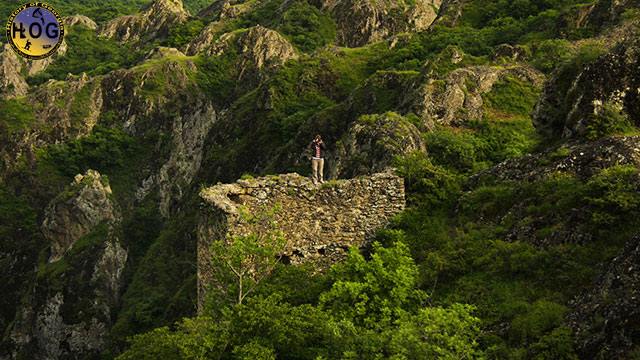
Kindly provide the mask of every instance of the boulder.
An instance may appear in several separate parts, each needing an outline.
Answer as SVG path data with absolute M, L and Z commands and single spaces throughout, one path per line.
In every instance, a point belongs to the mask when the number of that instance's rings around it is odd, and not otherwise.
M 379 172 L 391 167 L 395 157 L 417 151 L 426 153 L 426 147 L 420 131 L 410 122 L 405 118 L 394 113 L 385 113 L 387 114 L 363 116 L 353 123 L 347 132 L 338 143 L 335 157 L 328 160 L 330 167 L 329 174 L 331 178 L 347 178 Z

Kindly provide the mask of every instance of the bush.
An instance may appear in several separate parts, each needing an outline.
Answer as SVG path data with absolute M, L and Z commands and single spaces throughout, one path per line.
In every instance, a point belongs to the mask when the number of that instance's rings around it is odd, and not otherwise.
M 173 47 L 178 49 L 192 41 L 204 28 L 205 24 L 202 20 L 196 19 L 191 20 L 174 26 L 169 30 L 169 34 L 165 42 L 166 46 Z
M 568 41 L 564 39 L 552 39 L 548 40 L 545 40 L 539 43 L 532 45 L 533 51 L 533 55 L 531 61 L 532 64 L 539 70 L 546 73 L 550 73 L 562 64 L 568 61 L 573 57 L 574 53 L 573 45 Z
M 309 52 L 321 47 L 334 41 L 336 33 L 335 24 L 330 16 L 329 16 L 310 4 L 305 0 L 300 0 L 288 5 L 277 28 L 291 40 L 294 45 L 304 52 Z
M 609 102 L 605 102 L 599 110 L 594 114 L 590 114 L 587 123 L 585 138 L 593 140 L 614 134 L 617 134 L 632 131 L 634 128 L 626 112 L 613 104 Z
M 114 40 L 97 36 L 95 31 L 80 25 L 72 28 L 65 36 L 69 48 L 66 54 L 58 58 L 45 70 L 28 79 L 30 85 L 40 84 L 50 79 L 64 80 L 68 74 L 80 74 L 85 71 L 89 76 L 101 75 L 116 69 L 131 66 L 139 61 L 143 57 L 144 51 L 133 49 L 125 44 L 119 44 Z
M 423 153 L 416 152 L 396 159 L 395 164 L 398 170 L 398 174 L 405 179 L 405 184 L 409 197 L 410 203 L 417 204 L 417 203 L 434 206 L 438 206 L 449 203 L 453 200 L 460 190 L 461 184 L 461 180 L 459 176 L 439 166 L 433 164 L 429 158 Z

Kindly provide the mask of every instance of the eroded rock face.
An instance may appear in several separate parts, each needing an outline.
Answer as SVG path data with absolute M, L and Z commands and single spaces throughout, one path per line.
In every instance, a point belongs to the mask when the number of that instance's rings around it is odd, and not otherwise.
M 632 165 L 640 168 L 640 136 L 630 136 L 628 137 L 611 137 L 588 143 L 568 143 L 559 148 L 550 149 L 544 152 L 529 154 L 517 159 L 505 161 L 472 177 L 469 184 L 473 185 L 484 177 L 488 176 L 501 181 L 534 181 L 539 180 L 553 173 L 560 172 L 571 173 L 583 179 L 589 178 L 603 169 L 618 165 Z
M 160 196 L 160 210 L 163 215 L 168 217 L 171 213 L 173 207 L 190 188 L 192 181 L 199 170 L 202 162 L 205 142 L 211 128 L 217 120 L 218 114 L 210 103 L 201 103 L 196 107 L 195 112 L 177 117 L 172 121 L 172 150 L 169 158 L 160 168 L 157 181 L 159 186 Z
M 513 78 L 537 87 L 542 84 L 543 76 L 532 68 L 525 66 L 513 65 L 511 66 L 476 66 L 457 69 L 450 72 L 442 78 L 427 76 L 426 82 L 419 84 L 415 90 L 414 97 L 409 100 L 411 102 L 410 109 L 421 117 L 426 128 L 432 128 L 436 125 L 455 125 L 471 120 L 482 119 L 484 112 L 484 104 L 483 95 L 491 92 L 495 84 L 508 78 Z
M 42 226 L 42 230 L 46 239 L 51 242 L 51 251 L 49 262 L 58 261 L 71 249 L 77 240 L 91 232 L 96 226 L 104 222 L 115 222 L 119 216 L 112 198 L 112 190 L 98 172 L 93 170 L 89 170 L 83 175 L 77 175 L 69 190 L 52 201 L 47 208 Z
M 181 0 L 155 0 L 149 7 L 139 14 L 124 16 L 111 20 L 99 29 L 99 33 L 104 36 L 115 39 L 121 42 L 136 42 L 142 40 L 149 40 L 163 38 L 167 36 L 171 27 L 185 21 L 189 15 L 184 8 Z
M 519 241 L 542 247 L 567 243 L 578 244 L 588 244 L 594 240 L 592 209 L 588 200 L 582 199 L 574 207 L 560 214 L 556 210 L 543 213 L 530 212 L 530 207 L 541 206 L 529 187 L 539 184 L 554 184 L 561 179 L 565 179 L 585 184 L 607 169 L 617 166 L 632 166 L 640 169 L 640 136 L 612 137 L 586 143 L 577 142 L 564 144 L 560 147 L 540 153 L 536 153 L 503 162 L 470 178 L 466 185 L 469 190 L 459 201 L 459 209 L 465 209 L 465 196 L 471 196 L 477 190 L 481 192 L 484 184 L 494 184 L 505 185 L 510 191 L 509 202 L 498 212 L 485 214 L 481 211 L 473 215 L 485 222 L 504 227 L 506 240 Z M 640 177 L 630 180 L 640 185 Z
M 198 267 L 199 299 L 201 304 L 211 275 L 209 244 L 215 239 L 226 239 L 263 231 L 259 224 L 249 222 L 240 213 L 244 211 L 256 215 L 277 207 L 273 219 L 288 241 L 283 255 L 293 264 L 309 262 L 325 267 L 345 257 L 348 247 L 363 247 L 374 233 L 386 224 L 391 217 L 405 208 L 404 183 L 403 179 L 391 173 L 378 173 L 371 176 L 333 182 L 320 186 L 314 186 L 310 179 L 296 174 L 290 174 L 238 181 L 232 184 L 222 184 L 201 190 L 201 196 L 205 202 L 198 230 Z
M 244 13 L 252 9 L 263 1 L 230 0 L 215 0 L 207 7 L 201 10 L 197 15 L 200 18 L 202 18 L 208 21 L 216 21 L 235 18 Z
M 22 71 L 24 65 L 23 62 L 13 50 L 9 44 L 4 44 L 0 53 L 0 95 L 4 98 L 13 98 L 26 95 L 28 90 L 28 84 L 27 84 Z
M 636 125 L 640 124 L 640 75 L 637 70 L 640 65 L 640 39 L 630 36 L 628 41 L 624 41 L 594 62 L 585 66 L 572 81 L 567 93 L 562 89 L 566 88 L 564 76 L 557 76 L 548 81 L 545 86 L 541 97 L 535 107 L 533 117 L 533 124 L 539 132 L 550 137 L 563 137 L 567 138 L 584 136 L 591 125 L 597 123 L 607 109 L 628 117 L 630 121 Z
M 427 29 L 436 17 L 441 0 L 419 0 L 410 5 L 402 1 L 395 2 L 389 2 L 374 0 L 338 0 L 336 1 L 323 1 L 323 8 L 329 11 L 335 19 L 337 27 L 337 38 L 338 44 L 351 47 L 363 46 L 368 43 L 382 40 L 394 34 L 407 31 L 419 31 Z
M 329 178 L 349 178 L 359 175 L 370 174 L 383 171 L 391 166 L 395 157 L 416 151 L 426 152 L 426 146 L 419 130 L 405 118 L 393 113 L 380 115 L 363 116 L 353 124 L 337 145 L 336 157 L 328 162 L 331 166 Z
M 625 11 L 631 8 L 640 8 L 640 0 L 600 0 L 588 8 L 588 12 L 584 16 L 584 24 L 596 27 L 600 27 L 618 22 Z
M 77 14 L 71 16 L 65 17 L 63 20 L 65 26 L 70 27 L 78 25 L 84 26 L 95 31 L 98 27 L 95 21 L 88 17 L 84 15 Z
M 444 26 L 453 27 L 458 24 L 463 13 L 464 5 L 469 0 L 443 0 L 439 8 L 438 14 L 436 19 L 434 20 L 433 25 L 440 25 Z
M 118 118 L 123 122 L 122 126 L 127 132 L 140 137 L 150 130 L 170 130 L 170 117 L 171 113 L 180 109 L 179 105 L 190 106 L 185 100 L 185 104 L 176 104 L 177 101 L 183 100 L 189 88 L 193 86 L 192 74 L 197 70 L 193 61 L 185 59 L 169 59 L 150 66 L 142 66 L 127 70 L 117 70 L 110 73 L 102 79 L 101 85 L 104 90 L 105 108 L 115 111 Z M 166 110 L 172 108 L 172 112 Z
M 194 93 L 193 74 L 197 71 L 196 66 L 191 60 L 185 59 L 173 49 L 164 49 L 150 54 L 152 61 L 159 61 L 150 66 L 112 72 L 101 82 L 105 90 L 105 107 L 115 111 L 123 129 L 136 137 L 143 137 L 160 133 L 165 135 L 157 145 L 157 149 L 164 149 L 164 155 L 156 158 L 156 164 L 148 164 L 150 174 L 144 178 L 136 192 L 136 200 L 141 200 L 155 190 L 159 190 L 159 207 L 162 214 L 168 217 L 174 205 L 178 202 L 189 187 L 201 165 L 205 141 L 211 128 L 218 118 L 218 111 L 210 100 L 198 92 Z M 156 83 L 161 85 L 159 89 L 153 88 Z
M 260 81 L 270 72 L 290 60 L 298 58 L 298 54 L 292 44 L 276 31 L 258 25 L 243 31 L 224 34 L 217 41 L 213 42 L 213 29 L 208 27 L 187 47 L 187 54 L 192 55 L 199 53 L 209 56 L 220 56 L 231 51 L 237 52 L 239 57 L 237 72 L 238 82 L 248 81 L 256 86 L 256 81 Z
M 112 199 L 111 189 L 97 171 L 90 170 L 84 175 L 77 175 L 73 183 L 50 204 L 46 212 L 42 228 L 47 239 L 51 241 L 51 256 L 48 263 L 40 263 L 34 283 L 17 314 L 9 335 L 13 352 L 11 358 L 51 359 L 77 359 L 97 357 L 105 348 L 113 314 L 118 306 L 128 254 L 120 242 L 121 218 Z
M 51 81 L 32 89 L 23 101 L 34 114 L 33 121 L 23 127 L 12 132 L 7 140 L 0 143 L 0 169 L 7 170 L 11 169 L 19 158 L 23 156 L 27 159 L 34 159 L 35 149 L 46 145 L 74 139 L 89 134 L 97 123 L 103 104 L 102 90 L 99 79 L 90 78 L 84 74 L 77 76 L 70 76 L 64 81 Z
M 637 236 L 627 243 L 623 251 L 611 261 L 606 270 L 595 282 L 592 289 L 582 294 L 572 301 L 571 306 L 573 310 L 568 316 L 569 325 L 573 328 L 575 335 L 577 352 L 585 358 L 598 358 L 617 359 L 630 358 L 629 354 L 634 348 L 639 335 L 638 328 L 640 321 L 640 237 Z

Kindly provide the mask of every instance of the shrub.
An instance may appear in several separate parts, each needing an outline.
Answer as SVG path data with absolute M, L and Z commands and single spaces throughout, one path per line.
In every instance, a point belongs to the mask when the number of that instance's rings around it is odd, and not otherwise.
M 116 69 L 131 66 L 139 61 L 145 52 L 139 50 L 133 49 L 130 46 L 117 43 L 115 40 L 97 36 L 96 32 L 81 25 L 75 27 L 64 36 L 69 45 L 69 49 L 65 55 L 58 58 L 45 70 L 28 79 L 29 84 L 34 85 L 40 84 L 50 79 L 64 80 L 69 73 L 74 74 L 79 74 L 85 71 L 89 76 L 101 75 Z
M 309 52 L 314 50 L 334 41 L 336 33 L 335 24 L 330 16 L 329 16 L 310 4 L 305 0 L 300 0 L 290 4 L 282 16 L 281 22 L 278 26 L 278 29 L 291 40 L 294 45 L 304 52 Z
M 574 54 L 574 50 L 572 44 L 568 41 L 564 39 L 549 39 L 533 45 L 533 55 L 531 61 L 532 64 L 539 70 L 546 73 L 550 73 L 562 64 L 570 60 Z
M 592 140 L 615 134 L 631 131 L 634 127 L 625 111 L 609 102 L 605 102 L 599 110 L 594 114 L 590 114 L 588 119 L 585 137 L 588 139 Z
M 205 24 L 202 20 L 198 19 L 193 19 L 183 23 L 178 24 L 174 26 L 169 30 L 169 34 L 165 42 L 166 46 L 171 47 L 178 48 L 178 49 L 192 41 L 204 28 Z

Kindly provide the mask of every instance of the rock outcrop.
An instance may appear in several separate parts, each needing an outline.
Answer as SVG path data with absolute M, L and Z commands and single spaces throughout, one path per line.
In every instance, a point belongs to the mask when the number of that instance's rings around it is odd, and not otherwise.
M 119 70 L 111 73 L 103 79 L 102 86 L 105 90 L 105 108 L 112 109 L 119 120 L 123 129 L 130 134 L 139 137 L 149 136 L 160 133 L 165 134 L 163 142 L 157 144 L 157 148 L 170 149 L 156 159 L 156 164 L 148 164 L 150 173 L 137 190 L 137 199 L 141 200 L 154 190 L 159 190 L 160 208 L 163 215 L 169 216 L 172 208 L 181 198 L 200 168 L 205 140 L 212 126 L 218 120 L 218 111 L 209 99 L 199 92 L 194 94 L 195 85 L 192 76 L 197 70 L 195 62 L 170 50 L 168 52 L 156 51 L 148 62 L 129 70 Z
M 379 41 L 401 32 L 412 31 L 419 31 L 427 29 L 436 17 L 441 0 L 419 0 L 412 3 L 401 1 L 355 0 L 337 0 L 335 1 L 322 1 L 323 8 L 332 14 L 337 26 L 337 40 L 338 44 L 350 47 L 362 46 L 372 42 Z
M 482 212 L 474 213 L 483 221 L 505 229 L 505 239 L 512 241 L 520 241 L 543 247 L 561 244 L 588 244 L 594 240 L 594 221 L 593 214 L 598 211 L 597 204 L 586 198 L 573 199 L 572 207 L 564 210 L 560 214 L 557 210 L 542 212 L 533 209 L 539 206 L 538 189 L 543 192 L 557 187 L 562 190 L 562 184 L 565 180 L 588 189 L 587 184 L 606 170 L 616 166 L 631 166 L 640 169 L 640 136 L 613 137 L 587 143 L 568 143 L 541 153 L 531 154 L 503 162 L 470 178 L 466 185 L 469 191 L 459 201 L 459 208 L 464 209 L 467 195 L 473 197 L 476 190 L 482 193 L 484 184 L 504 186 L 509 192 L 509 199 L 499 211 L 486 214 Z M 629 186 L 640 187 L 640 178 L 631 178 Z
M 22 70 L 24 65 L 23 60 L 18 57 L 9 44 L 4 44 L 0 53 L 0 96 L 3 98 L 13 98 L 26 95 L 28 90 L 28 85 L 23 75 Z
M 637 346 L 638 332 L 638 325 L 640 321 L 640 237 L 636 237 L 627 243 L 623 251 L 611 261 L 604 273 L 600 275 L 590 290 L 582 294 L 572 301 L 573 312 L 568 315 L 569 324 L 574 331 L 576 340 L 575 344 L 579 354 L 584 358 L 598 358 L 617 359 L 632 358 L 629 353 Z
M 640 41 L 637 36 L 632 36 L 628 33 L 629 38 L 615 47 L 609 52 L 583 68 L 572 78 L 566 80 L 567 74 L 559 74 L 546 83 L 542 95 L 535 108 L 533 116 L 534 125 L 539 132 L 550 137 L 563 137 L 568 138 L 585 136 L 591 126 L 598 126 L 598 123 L 610 121 L 608 112 L 628 117 L 630 121 L 636 125 L 640 125 L 640 76 L 637 70 L 640 65 Z
M 202 18 L 208 21 L 216 21 L 235 18 L 242 14 L 247 12 L 254 8 L 257 5 L 263 3 L 260 1 L 232 0 L 215 0 L 212 4 L 200 11 L 197 15 L 197 17 Z
M 78 25 L 83 26 L 87 28 L 92 30 L 96 30 L 98 26 L 95 21 L 88 17 L 84 15 L 78 14 L 66 17 L 63 20 L 65 27 L 72 27 Z
M 84 73 L 79 76 L 70 76 L 64 81 L 50 81 L 33 89 L 26 97 L 24 101 L 35 116 L 32 121 L 23 127 L 12 132 L 7 140 L 0 143 L 0 169 L 11 169 L 18 158 L 34 159 L 35 149 L 46 145 L 74 139 L 89 134 L 97 122 L 102 109 L 103 97 L 99 79 L 90 78 Z
M 121 42 L 137 42 L 143 40 L 161 39 L 167 36 L 171 27 L 186 21 L 189 15 L 184 8 L 181 0 L 154 0 L 145 10 L 138 14 L 124 16 L 111 20 L 99 29 L 99 33 L 103 36 L 116 39 Z
M 440 25 L 444 26 L 453 27 L 457 25 L 462 17 L 464 6 L 468 0 L 443 0 L 439 8 L 438 14 L 436 19 L 434 20 L 433 25 Z
M 104 222 L 113 223 L 120 216 L 112 199 L 112 192 L 111 188 L 97 171 L 89 170 L 84 175 L 78 174 L 75 178 L 69 189 L 52 201 L 48 206 L 45 212 L 45 218 L 42 225 L 42 231 L 45 237 L 51 244 L 51 251 L 49 262 L 58 261 L 69 251 L 78 240 L 89 233 L 98 225 Z
M 401 155 L 417 151 L 426 152 L 426 146 L 420 132 L 416 126 L 403 117 L 394 113 L 380 115 L 363 116 L 353 123 L 347 132 L 337 144 L 336 157 L 328 161 L 330 165 L 329 178 L 349 178 L 361 175 L 370 174 L 383 171 L 391 166 L 395 157 Z
M 375 232 L 386 224 L 390 218 L 404 209 L 405 203 L 403 179 L 391 173 L 379 173 L 371 176 L 326 183 L 318 187 L 312 184 L 311 180 L 296 174 L 290 174 L 238 181 L 232 184 L 222 184 L 203 189 L 201 193 L 204 203 L 198 231 L 198 283 L 200 304 L 211 278 L 209 245 L 215 239 L 231 239 L 235 236 L 247 235 L 265 230 L 258 225 L 247 221 L 241 213 L 257 214 L 274 209 L 273 220 L 287 240 L 284 255 L 288 263 L 295 264 L 310 262 L 322 267 L 345 257 L 347 248 L 365 246 Z
M 292 44 L 276 31 L 258 25 L 248 29 L 224 34 L 216 41 L 212 43 L 214 38 L 210 28 L 205 28 L 201 34 L 187 47 L 187 55 L 193 55 L 199 53 L 211 56 L 220 56 L 228 52 L 236 52 L 239 56 L 236 76 L 239 82 L 247 81 L 253 85 L 257 85 L 256 81 L 260 81 L 271 71 L 281 66 L 288 61 L 299 57 Z
M 558 148 L 553 148 L 540 153 L 528 154 L 520 158 L 505 161 L 487 170 L 480 172 L 472 177 L 469 184 L 474 185 L 483 178 L 488 177 L 502 181 L 537 181 L 551 174 L 559 172 L 569 173 L 584 179 L 588 178 L 602 170 L 616 165 L 632 165 L 640 168 L 640 136 L 630 136 L 628 137 L 611 137 L 587 143 L 567 143 Z
M 409 110 L 417 114 L 422 118 L 425 127 L 432 128 L 436 125 L 455 125 L 471 120 L 482 119 L 485 109 L 483 95 L 490 93 L 495 84 L 508 78 L 515 79 L 535 87 L 540 87 L 543 80 L 543 75 L 528 66 L 518 65 L 509 66 L 475 66 L 459 68 L 448 73 L 441 78 L 434 74 L 427 73 L 425 79 L 417 85 L 412 92 L 413 96 L 409 98 Z
M 52 242 L 52 263 L 40 263 L 36 279 L 18 312 L 8 338 L 12 343 L 12 358 L 48 359 L 94 358 L 104 351 L 111 322 L 119 301 L 128 254 L 119 240 L 121 231 L 120 225 L 121 219 L 111 198 L 111 191 L 105 180 L 96 171 L 90 170 L 84 175 L 78 175 L 75 180 L 49 207 L 42 228 L 46 235 Z
M 175 48 L 166 47 L 158 46 L 149 51 L 145 56 L 145 60 L 154 59 L 160 59 L 170 57 L 177 57 L 175 58 L 186 57 L 182 52 Z
M 607 25 L 611 25 L 618 22 L 625 11 L 631 8 L 640 8 L 640 0 L 617 0 L 613 1 L 609 0 L 598 0 L 595 4 L 590 6 L 584 17 L 584 23 L 585 25 L 599 28 Z

